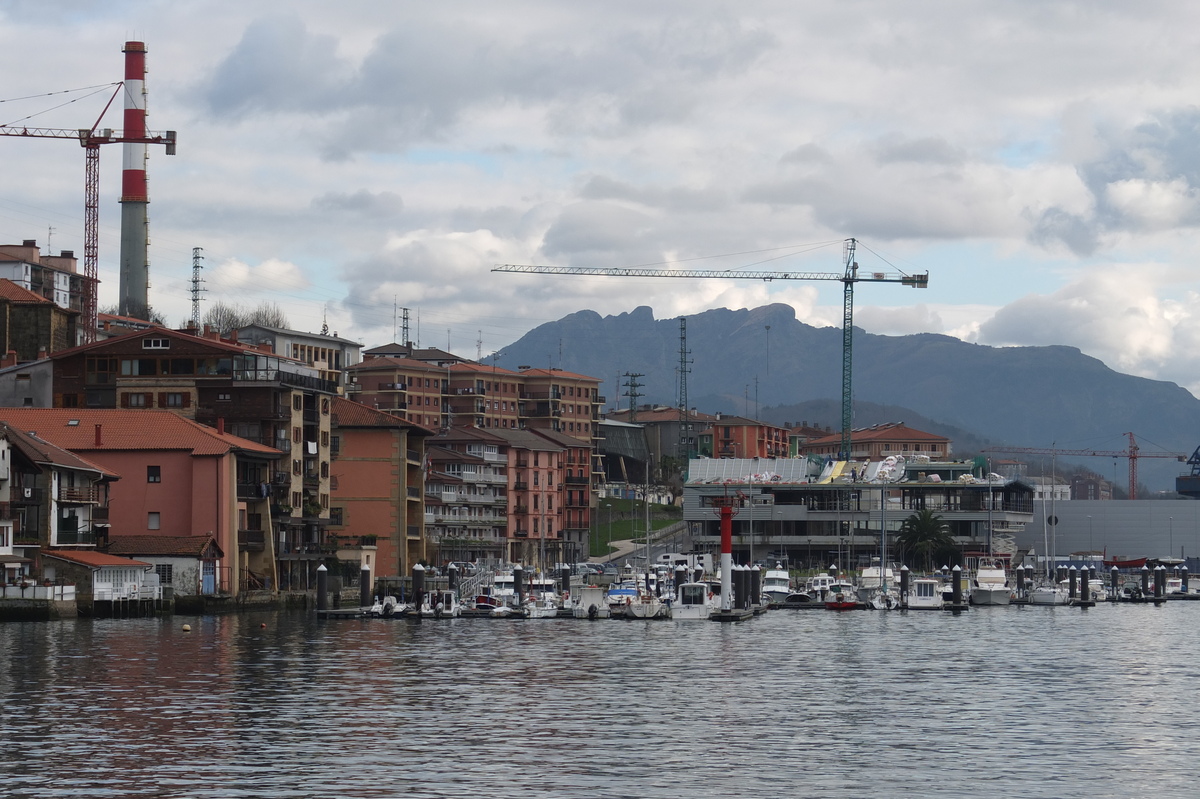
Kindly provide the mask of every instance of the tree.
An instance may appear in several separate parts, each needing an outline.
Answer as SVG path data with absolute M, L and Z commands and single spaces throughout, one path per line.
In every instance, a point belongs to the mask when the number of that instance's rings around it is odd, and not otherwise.
M 265 300 L 248 313 L 246 324 L 251 324 L 277 328 L 289 328 L 288 320 L 285 314 L 277 304 Z
M 272 302 L 266 301 L 249 310 L 239 304 L 232 304 L 218 301 L 211 304 L 203 316 L 202 323 L 216 330 L 222 335 L 228 335 L 232 330 L 254 324 L 270 327 L 281 328 L 289 327 L 287 317 L 279 306 Z
M 955 559 L 956 546 L 948 525 L 941 517 L 930 510 L 924 509 L 911 515 L 903 521 L 897 539 L 897 543 L 903 552 L 912 556 L 917 564 L 928 570 L 933 568 L 932 564 L 935 558 Z

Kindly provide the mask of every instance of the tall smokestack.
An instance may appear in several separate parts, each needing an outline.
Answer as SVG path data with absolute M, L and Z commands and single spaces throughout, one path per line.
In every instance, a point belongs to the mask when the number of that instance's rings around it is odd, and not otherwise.
M 120 286 L 119 313 L 148 321 L 148 229 L 147 206 L 149 202 L 146 173 L 147 146 L 146 142 L 145 43 L 129 40 L 125 45 L 124 105 L 123 156 L 122 192 L 120 200 L 122 208 L 120 256 Z

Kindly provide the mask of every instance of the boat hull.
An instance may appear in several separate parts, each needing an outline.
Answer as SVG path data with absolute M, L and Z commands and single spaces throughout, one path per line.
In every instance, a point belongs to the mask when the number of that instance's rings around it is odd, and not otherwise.
M 1005 606 L 1010 604 L 1011 593 L 1008 587 L 1001 585 L 997 586 L 991 585 L 982 585 L 972 588 L 969 598 L 970 604 L 977 606 Z

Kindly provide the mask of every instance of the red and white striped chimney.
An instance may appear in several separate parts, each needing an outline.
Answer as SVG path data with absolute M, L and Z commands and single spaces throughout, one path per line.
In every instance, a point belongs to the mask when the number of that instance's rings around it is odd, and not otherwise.
M 146 172 L 147 144 L 145 75 L 146 71 L 146 48 L 143 42 L 127 41 L 123 50 L 125 54 L 123 140 L 122 206 L 119 314 L 148 319 L 148 229 L 147 206 L 149 201 Z

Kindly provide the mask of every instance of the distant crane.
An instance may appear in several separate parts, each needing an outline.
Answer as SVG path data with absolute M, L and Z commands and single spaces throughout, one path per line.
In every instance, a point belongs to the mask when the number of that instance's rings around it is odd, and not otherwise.
M 688 278 L 713 279 L 808 280 L 833 280 L 843 282 L 843 331 L 841 453 L 843 459 L 849 459 L 851 442 L 852 399 L 853 295 L 855 284 L 860 282 L 897 283 L 915 288 L 928 288 L 928 273 L 913 275 L 898 273 L 873 272 L 868 276 L 860 276 L 855 256 L 857 242 L 854 237 L 844 240 L 843 253 L 844 271 L 840 273 L 820 272 L 792 272 L 737 270 L 697 270 L 687 269 L 622 267 L 610 268 L 538 266 L 505 264 L 494 266 L 492 272 L 593 276 Z
M 1083 449 L 1001 447 L 982 450 L 985 453 L 1024 454 L 1039 454 L 1094 457 L 1128 458 L 1129 474 L 1129 498 L 1133 500 L 1137 499 L 1137 463 L 1139 458 L 1171 458 L 1181 462 L 1186 462 L 1186 456 L 1179 453 L 1141 453 L 1133 433 L 1128 432 L 1129 446 L 1125 451 L 1110 451 Z
M 123 247 L 128 235 L 141 238 L 143 252 L 140 259 L 144 262 L 146 186 L 145 163 L 138 163 L 138 144 L 143 162 L 146 144 L 164 144 L 168 156 L 176 153 L 176 131 L 156 132 L 145 130 L 145 100 L 144 96 L 145 46 L 140 42 L 127 42 L 125 47 L 126 59 L 126 79 L 117 86 L 95 123 L 88 129 L 63 129 L 0 126 L 0 136 L 67 139 L 77 140 L 85 152 L 84 273 L 85 278 L 81 306 L 84 342 L 95 341 L 97 320 L 99 197 L 99 145 L 119 143 L 125 145 L 121 203 L 127 203 L 128 211 L 123 209 L 122 240 Z M 124 115 L 126 130 L 98 129 L 100 121 L 122 90 L 126 95 Z M 130 309 L 123 306 L 122 313 L 145 314 L 146 307 Z M 126 304 L 123 285 L 122 305 Z M 133 223 L 127 223 L 125 216 L 130 216 Z M 127 267 L 122 263 L 123 277 Z

